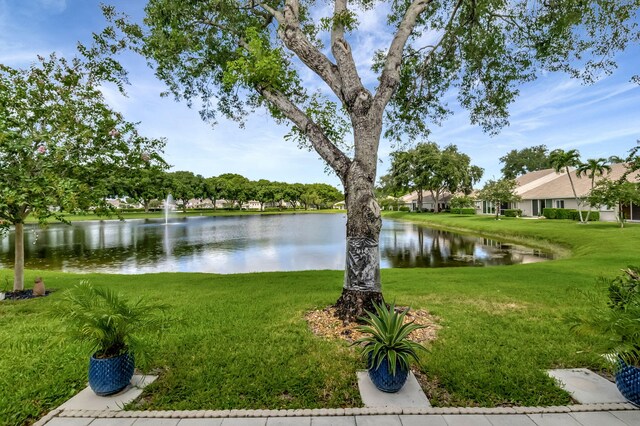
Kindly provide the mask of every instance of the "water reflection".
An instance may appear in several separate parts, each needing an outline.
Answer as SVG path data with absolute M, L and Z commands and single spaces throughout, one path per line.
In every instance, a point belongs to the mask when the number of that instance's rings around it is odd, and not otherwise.
M 166 225 L 164 219 L 146 220 L 78 222 L 72 226 L 56 224 L 42 230 L 32 225 L 25 234 L 25 259 L 27 268 L 59 270 L 74 272 L 101 272 L 130 274 L 156 272 L 206 272 L 225 273 L 322 269 L 340 269 L 344 268 L 345 236 L 345 215 L 306 214 L 302 215 L 269 216 L 208 217 L 173 219 Z M 540 261 L 551 257 L 535 250 L 486 239 L 425 228 L 409 223 L 384 220 L 380 240 L 382 268 L 500 265 Z M 12 267 L 14 245 L 13 234 L 0 239 L 0 267 Z
M 551 254 L 517 245 L 505 243 L 485 238 L 458 234 L 446 231 L 422 227 L 411 223 L 392 222 L 384 224 L 381 234 L 381 248 L 382 266 L 394 268 L 414 267 L 445 267 L 468 266 L 485 266 L 540 262 L 553 258 Z

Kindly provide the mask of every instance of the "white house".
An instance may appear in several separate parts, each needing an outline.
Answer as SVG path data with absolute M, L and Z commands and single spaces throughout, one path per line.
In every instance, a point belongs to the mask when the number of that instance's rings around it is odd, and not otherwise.
M 521 215 L 535 217 L 542 215 L 544 208 L 556 208 L 577 209 L 578 205 L 574 196 L 569 178 L 566 173 L 557 173 L 552 169 L 546 169 L 525 174 L 517 178 L 518 186 L 515 191 L 521 197 L 521 201 L 507 205 L 501 205 L 501 209 L 511 208 L 523 210 Z M 571 172 L 577 196 L 586 198 L 591 190 L 591 179 L 587 176 L 578 177 L 574 168 Z M 612 172 L 603 176 L 614 181 L 619 179 L 626 170 L 624 164 L 611 164 Z M 629 220 L 640 221 L 640 206 L 631 205 L 625 207 L 625 217 Z M 476 206 L 478 213 L 490 214 L 495 213 L 493 203 L 485 201 L 477 201 Z M 615 221 L 615 213 L 613 209 L 603 207 L 600 211 L 601 221 Z M 631 181 L 637 181 L 633 174 L 627 178 Z M 590 207 L 585 203 L 581 209 L 585 210 Z M 597 182 L 602 177 L 595 177 Z

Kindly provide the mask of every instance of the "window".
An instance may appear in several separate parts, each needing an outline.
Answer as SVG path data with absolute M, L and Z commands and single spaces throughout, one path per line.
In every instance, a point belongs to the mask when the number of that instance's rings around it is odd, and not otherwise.
M 555 200 L 555 208 L 564 208 L 564 200 Z

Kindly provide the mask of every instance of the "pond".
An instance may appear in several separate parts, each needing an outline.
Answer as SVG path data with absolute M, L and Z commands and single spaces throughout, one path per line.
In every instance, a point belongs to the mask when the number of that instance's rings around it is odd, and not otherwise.
M 25 227 L 25 263 L 27 268 L 76 272 L 98 272 L 124 274 L 136 274 L 158 272 L 191 272 L 230 273 L 324 269 L 343 270 L 345 259 L 345 234 L 346 214 L 296 214 L 292 215 L 253 215 L 229 217 L 194 217 L 170 220 L 166 225 L 163 219 L 129 220 L 122 222 L 117 220 L 77 222 L 72 225 L 53 224 L 44 229 L 32 224 Z M 551 254 L 537 250 L 478 237 L 425 228 L 408 222 L 383 220 L 380 242 L 381 264 L 383 268 L 469 266 L 485 266 L 537 262 L 552 258 Z M 0 268 L 13 268 L 13 233 L 0 239 Z

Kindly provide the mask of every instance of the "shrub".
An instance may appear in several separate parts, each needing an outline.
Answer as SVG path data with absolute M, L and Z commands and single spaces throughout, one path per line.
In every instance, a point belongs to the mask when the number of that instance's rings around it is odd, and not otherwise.
M 601 278 L 600 282 L 607 287 L 607 296 L 606 304 L 602 303 L 601 293 L 583 293 L 593 304 L 593 308 L 589 313 L 576 316 L 572 316 L 568 318 L 572 328 L 581 334 L 602 336 L 601 345 L 598 349 L 607 353 L 614 353 L 627 364 L 640 366 L 640 332 L 637 325 L 640 318 L 640 267 L 629 266 L 621 275 L 612 279 Z
M 543 216 L 548 219 L 556 219 L 557 215 L 557 210 L 559 209 L 551 208 L 544 208 L 543 211 Z
M 399 211 L 405 212 L 409 212 L 410 210 L 411 209 L 407 206 L 401 206 L 400 208 L 399 206 Z
M 450 213 L 454 214 L 469 215 L 476 214 L 476 210 L 473 208 L 451 208 L 450 211 Z
M 556 209 L 556 219 L 572 219 L 575 212 L 576 216 L 578 214 L 577 210 L 571 209 Z
M 598 211 L 592 211 L 589 215 L 589 221 L 599 221 L 600 219 L 600 212 Z M 577 221 L 581 220 L 579 214 L 577 210 L 573 210 L 570 219 Z M 586 219 L 588 212 L 589 211 L 583 211 L 582 213 L 583 219 Z
M 504 212 L 504 216 L 507 217 L 518 217 L 522 216 L 522 210 L 520 209 L 505 209 Z

